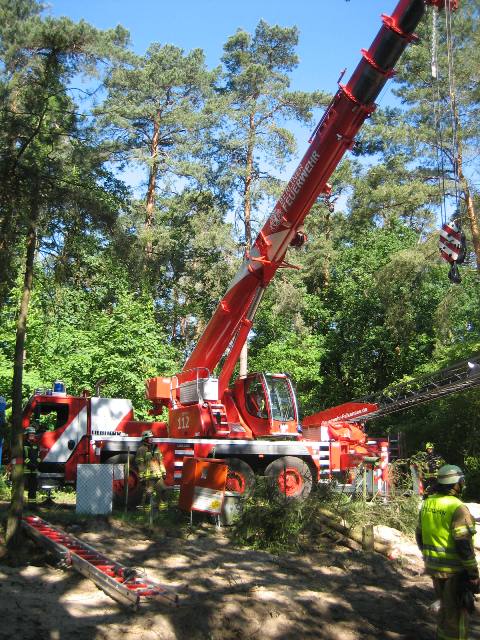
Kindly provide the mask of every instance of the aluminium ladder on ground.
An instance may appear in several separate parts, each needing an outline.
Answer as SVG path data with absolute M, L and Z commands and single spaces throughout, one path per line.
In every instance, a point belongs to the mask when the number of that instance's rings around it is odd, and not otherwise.
M 171 589 L 148 579 L 144 576 L 139 576 L 136 570 L 112 561 L 93 547 L 73 536 L 53 526 L 38 516 L 27 516 L 22 519 L 22 526 L 28 535 L 40 544 L 48 549 L 61 561 L 67 566 L 71 566 L 83 575 L 91 580 L 108 595 L 122 604 L 137 610 L 141 602 L 151 600 L 163 602 L 174 606 L 178 606 L 178 595 Z

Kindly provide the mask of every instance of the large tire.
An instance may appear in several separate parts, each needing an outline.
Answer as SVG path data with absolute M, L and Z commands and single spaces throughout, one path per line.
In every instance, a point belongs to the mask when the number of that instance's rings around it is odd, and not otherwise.
M 275 460 L 267 466 L 265 473 L 275 497 L 280 497 L 286 499 L 305 499 L 309 496 L 312 486 L 312 474 L 310 468 L 302 459 L 292 456 L 285 456 Z
M 255 475 L 251 467 L 244 461 L 238 458 L 226 458 L 225 462 L 228 466 L 227 480 L 226 485 L 226 491 L 230 491 L 245 497 L 251 493 L 253 489 L 255 481 Z
M 128 486 L 128 507 L 136 506 L 140 501 L 142 493 L 142 489 L 137 470 L 134 464 L 135 457 L 130 454 Z M 122 480 L 113 480 L 113 503 L 115 507 L 120 508 L 125 506 L 125 483 L 123 479 Z M 128 454 L 119 454 L 111 457 L 105 462 L 108 464 L 126 464 Z

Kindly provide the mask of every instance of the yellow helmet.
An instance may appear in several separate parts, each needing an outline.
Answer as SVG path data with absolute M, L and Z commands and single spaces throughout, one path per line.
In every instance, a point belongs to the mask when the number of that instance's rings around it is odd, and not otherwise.
M 426 450 L 430 449 L 434 449 L 435 446 L 434 443 L 430 442 L 428 442 L 425 444 L 425 448 Z

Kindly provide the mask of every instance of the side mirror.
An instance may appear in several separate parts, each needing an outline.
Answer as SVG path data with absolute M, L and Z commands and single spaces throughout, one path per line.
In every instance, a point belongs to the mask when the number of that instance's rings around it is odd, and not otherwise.
M 76 444 L 75 440 L 69 440 L 67 445 L 69 450 L 71 450 L 71 451 L 75 448 Z

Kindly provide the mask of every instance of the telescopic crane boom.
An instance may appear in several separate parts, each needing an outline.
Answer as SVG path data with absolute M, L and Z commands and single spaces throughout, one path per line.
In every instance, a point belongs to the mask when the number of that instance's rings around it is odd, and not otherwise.
M 363 57 L 347 84 L 339 84 L 339 88 L 314 132 L 308 149 L 259 234 L 211 319 L 197 345 L 184 365 L 184 371 L 200 367 L 213 371 L 228 348 L 232 345 L 220 376 L 220 393 L 226 388 L 243 345 L 246 340 L 262 295 L 278 268 L 287 266 L 285 258 L 288 247 L 302 242 L 301 225 L 318 196 L 331 190 L 327 182 L 347 150 L 354 144 L 354 139 L 366 118 L 375 110 L 375 101 L 386 82 L 393 74 L 393 68 L 409 43 L 416 40 L 414 31 L 424 15 L 426 5 L 453 10 L 457 8 L 457 0 L 400 0 L 391 16 L 382 15 L 383 25 L 369 49 L 362 51 Z

